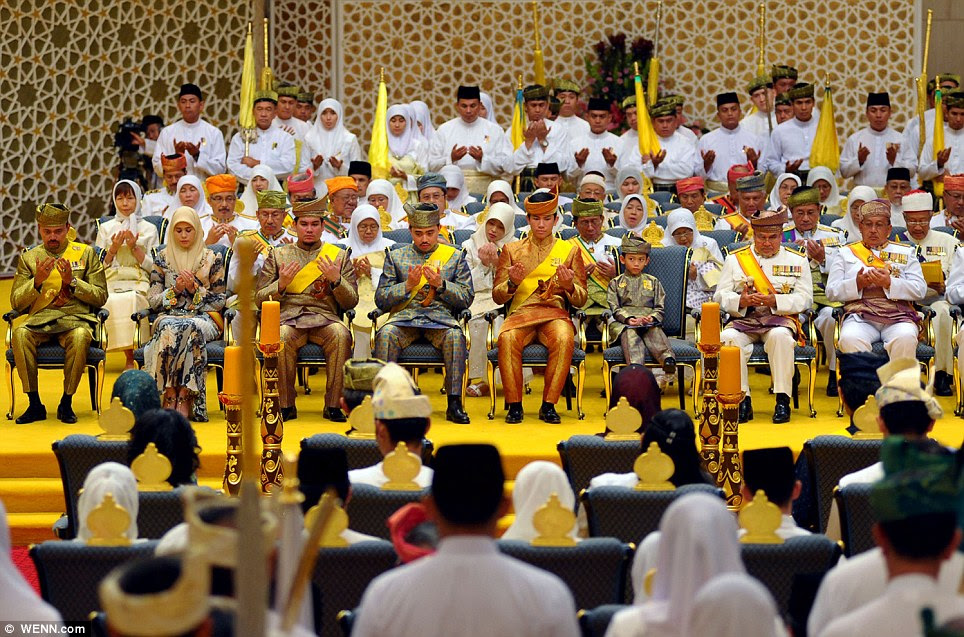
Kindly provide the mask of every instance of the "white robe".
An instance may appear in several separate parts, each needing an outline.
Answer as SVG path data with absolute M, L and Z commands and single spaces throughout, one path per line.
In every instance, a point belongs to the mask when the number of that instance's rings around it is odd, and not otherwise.
M 949 157 L 942 169 L 938 169 L 937 162 L 934 158 L 933 139 L 928 138 L 921 153 L 917 176 L 922 180 L 932 179 L 941 174 L 948 174 L 955 175 L 964 172 L 964 128 L 956 131 L 952 129 L 945 123 L 944 130 L 944 147 L 952 149 Z
M 511 155 L 504 167 L 504 172 L 514 175 L 520 174 L 526 168 L 534 169 L 540 163 L 556 163 L 561 174 L 565 177 L 571 174 L 575 166 L 575 162 L 570 150 L 571 145 L 569 136 L 562 127 L 556 128 L 551 120 L 544 120 L 549 131 L 546 139 L 547 145 L 544 149 L 538 140 L 534 140 L 531 147 L 527 149 L 524 141 Z M 511 129 L 506 131 L 504 137 L 511 151 Z
M 284 120 L 276 116 L 273 122 L 273 126 L 291 130 L 295 141 L 296 155 L 298 155 L 298 164 L 296 172 L 303 173 L 312 167 L 310 153 L 305 142 L 305 137 L 312 126 L 304 121 L 295 117 Z
M 761 162 L 761 167 L 776 176 L 786 172 L 786 163 L 802 159 L 799 169 L 806 170 L 810 169 L 809 159 L 812 145 L 817 130 L 818 118 L 815 114 L 806 123 L 794 118 L 784 122 L 775 128 L 770 137 Z
M 111 263 L 105 267 L 108 291 L 108 296 L 104 306 L 110 312 L 106 325 L 109 335 L 109 351 L 129 349 L 136 345 L 134 341 L 134 324 L 130 319 L 131 315 L 138 311 L 150 307 L 147 296 L 150 286 L 150 274 L 153 267 L 152 250 L 159 245 L 157 230 L 152 223 L 140 219 L 136 226 L 137 245 L 144 250 L 144 259 L 138 264 L 130 248 L 125 245 L 120 248 Z M 127 229 L 127 224 L 114 218 L 100 224 L 96 236 L 95 245 L 105 250 L 109 249 L 113 237 L 117 232 Z
M 911 114 L 905 127 L 903 133 L 907 141 L 909 149 L 913 154 L 915 158 L 918 157 L 918 150 L 920 142 L 920 121 L 916 114 Z M 934 123 L 936 115 L 936 111 L 933 107 L 924 112 L 925 140 L 931 138 L 934 128 Z
M 694 167 L 696 175 L 704 177 L 709 180 L 726 183 L 728 169 L 735 164 L 747 164 L 747 157 L 744 148 L 754 148 L 758 153 L 762 153 L 765 145 L 765 140 L 739 125 L 732 130 L 721 127 L 708 133 L 699 139 Z M 708 171 L 704 169 L 704 163 L 702 154 L 711 151 L 715 152 L 715 158 Z
M 271 168 L 276 178 L 281 181 L 295 170 L 295 149 L 293 136 L 276 126 L 272 126 L 266 130 L 256 129 L 256 140 L 249 145 L 248 155 Z M 228 169 L 242 184 L 247 184 L 253 174 L 253 168 L 240 163 L 245 154 L 245 145 L 240 133 L 236 133 L 231 141 L 228 156 Z
M 388 482 L 388 478 L 385 474 L 383 468 L 383 461 L 368 467 L 352 470 L 348 472 L 348 476 L 350 484 L 364 484 L 374 486 L 380 488 Z M 412 480 L 420 487 L 424 489 L 430 486 L 433 478 L 434 473 L 432 469 L 421 465 L 418 475 Z
M 604 176 L 607 190 L 615 190 L 614 182 L 617 174 L 615 163 L 611 166 L 607 163 L 602 151 L 608 148 L 615 154 L 621 152 L 621 139 L 609 131 L 598 134 L 590 132 L 571 139 L 570 150 L 573 155 L 584 149 L 588 149 L 589 153 L 583 165 L 579 166 L 573 157 L 574 168 L 570 175 L 571 181 L 577 181 L 588 172 L 593 171 L 599 172 Z
M 744 117 L 740 122 L 741 127 L 754 134 L 766 140 L 771 133 L 771 128 L 768 119 L 772 122 L 772 128 L 775 130 L 778 124 L 774 112 L 769 113 L 769 119 L 763 111 L 758 111 Z
M 451 153 L 455 146 L 480 146 L 483 152 L 481 160 L 476 160 L 467 152 L 455 165 L 464 171 L 468 170 L 481 172 L 496 178 L 504 171 L 512 151 L 511 145 L 499 126 L 483 118 L 479 117 L 469 125 L 460 118 L 455 118 L 446 122 L 437 128 L 428 149 L 428 169 L 436 172 L 446 165 L 453 164 Z
M 153 167 L 157 175 L 163 176 L 161 156 L 175 154 L 174 141 L 200 144 L 198 160 L 194 160 L 193 156 L 186 154 L 187 164 L 187 174 L 192 174 L 203 180 L 212 175 L 224 173 L 226 165 L 224 137 L 220 130 L 202 118 L 191 124 L 179 120 L 162 129 L 156 142 L 152 160 Z
M 642 162 L 638 147 L 633 154 L 634 160 L 641 162 L 632 166 L 640 165 L 642 173 L 652 180 L 654 184 L 668 185 L 685 178 L 695 176 L 695 165 L 698 154 L 696 150 L 696 145 L 678 130 L 672 136 L 665 138 L 657 136 L 661 150 L 666 150 L 666 155 L 655 170 L 651 161 Z
M 912 153 L 904 135 L 889 127 L 878 132 L 868 126 L 856 132 L 847 139 L 841 151 L 839 172 L 842 177 L 847 178 L 853 177 L 853 185 L 864 185 L 881 189 L 885 184 L 888 169 L 894 167 L 908 168 L 912 176 L 916 171 L 916 149 Z M 887 161 L 887 144 L 901 144 L 893 165 Z M 871 151 L 862 166 L 858 160 L 858 149 L 861 144 Z
M 570 139 L 574 139 L 590 133 L 590 127 L 588 121 L 580 117 L 574 115 L 567 117 L 559 116 L 553 121 L 553 125 L 562 127 L 566 132 Z
M 176 195 L 168 193 L 165 187 L 158 190 L 149 192 L 145 194 L 141 202 L 141 214 L 144 216 L 163 216 L 169 212 L 173 212 L 179 205 Z

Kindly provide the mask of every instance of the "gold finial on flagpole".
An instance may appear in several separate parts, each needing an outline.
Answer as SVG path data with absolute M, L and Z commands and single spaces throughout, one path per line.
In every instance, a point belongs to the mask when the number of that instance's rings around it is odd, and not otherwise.
M 384 67 L 381 67 L 380 70 L 380 83 L 383 83 L 384 81 L 385 74 L 384 71 Z
M 925 43 L 924 54 L 922 64 L 922 76 L 926 76 L 929 56 L 930 40 L 933 11 L 932 9 L 928 9 L 927 14 L 927 19 L 925 37 Z
M 634 62 L 634 73 L 637 77 L 639 74 L 639 64 L 638 62 Z
M 518 74 L 518 89 L 522 89 L 523 87 L 523 81 L 521 73 L 519 76 Z
M 532 3 L 533 19 L 535 38 L 535 49 L 541 49 L 540 37 L 540 33 L 538 15 L 538 2 L 535 0 Z

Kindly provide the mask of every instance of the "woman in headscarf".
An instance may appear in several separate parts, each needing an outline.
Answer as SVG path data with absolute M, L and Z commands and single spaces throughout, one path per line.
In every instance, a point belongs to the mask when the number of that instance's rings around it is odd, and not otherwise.
M 553 494 L 557 495 L 561 505 L 571 511 L 575 509 L 575 497 L 567 477 L 563 470 L 554 463 L 546 461 L 535 461 L 527 464 L 517 474 L 512 492 L 513 506 L 515 514 L 514 521 L 502 536 L 502 540 L 519 540 L 529 543 L 539 534 L 533 524 L 533 516 L 549 499 Z M 578 539 L 575 523 L 569 535 L 574 539 Z
M 109 335 L 109 351 L 123 351 L 126 359 L 125 369 L 133 369 L 134 324 L 130 319 L 131 315 L 148 307 L 149 276 L 153 266 L 152 251 L 159 243 L 157 228 L 151 223 L 141 219 L 141 189 L 134 181 L 121 180 L 113 187 L 112 196 L 116 213 L 114 218 L 99 224 L 95 244 L 104 251 L 103 259 L 109 295 L 104 306 L 110 313 L 106 325 Z
M 370 356 L 370 332 L 372 326 L 367 314 L 375 309 L 374 294 L 383 270 L 386 249 L 390 248 L 395 242 L 383 236 L 379 212 L 373 205 L 363 204 L 356 207 L 351 216 L 347 240 L 348 252 L 352 260 L 358 288 L 358 303 L 355 309 L 356 315 L 352 325 L 355 335 L 354 358 L 363 360 Z
M 409 192 L 415 192 L 417 177 L 425 172 L 428 159 L 428 144 L 419 132 L 411 106 L 407 104 L 395 104 L 387 109 L 387 132 L 389 149 L 390 179 L 392 184 L 400 184 Z
M 679 245 L 690 248 L 692 252 L 688 276 L 689 280 L 685 302 L 688 309 L 700 309 L 703 303 L 712 300 L 724 260 L 719 246 L 713 238 L 704 236 L 698 231 L 694 215 L 687 208 L 677 208 L 670 212 L 667 218 L 667 225 L 663 240 L 665 246 Z M 687 316 L 687 333 L 696 328 L 695 324 L 690 316 Z
M 484 396 L 488 388 L 486 381 L 486 335 L 488 325 L 484 318 L 485 313 L 500 308 L 492 299 L 492 291 L 500 251 L 505 244 L 513 240 L 515 212 L 509 204 L 498 202 L 489 206 L 485 220 L 461 246 L 465 250 L 467 263 L 471 271 L 475 295 L 470 310 L 472 317 L 469 322 L 471 341 L 468 362 L 468 379 L 482 379 L 471 383 L 467 389 L 467 394 L 471 396 Z M 501 316 L 497 321 L 495 328 L 497 331 L 501 325 Z
M 173 487 L 197 483 L 196 473 L 200 465 L 200 451 L 196 434 L 189 420 L 176 411 L 161 409 L 154 409 L 141 414 L 130 431 L 127 460 L 129 465 L 143 452 L 149 443 L 154 443 L 158 451 L 170 461 L 172 469 L 167 481 Z
M 641 412 L 642 422 L 638 431 L 644 432 L 653 418 L 661 409 L 661 399 L 658 386 L 652 371 L 643 365 L 637 364 L 631 364 L 622 368 L 616 376 L 612 389 L 609 407 L 615 407 L 620 398 L 625 397 L 630 406 Z
M 642 178 L 638 169 L 629 167 L 630 168 L 624 168 L 618 172 L 615 183 L 620 200 L 629 195 L 634 194 L 640 194 L 642 190 Z
M 629 194 L 623 198 L 618 216 L 617 228 L 618 227 L 637 235 L 641 235 L 648 224 L 646 200 L 639 194 Z
M 267 190 L 282 191 L 282 187 L 274 174 L 273 170 L 266 165 L 262 164 L 255 167 L 252 172 L 252 176 L 241 195 L 242 210 L 239 214 L 249 218 L 256 219 L 258 210 L 257 193 Z M 321 197 L 328 193 L 323 183 L 323 193 L 317 196 Z M 319 192 L 316 185 L 316 194 Z
M 182 207 L 176 210 L 171 220 L 166 247 L 157 257 L 151 277 L 150 306 L 159 314 L 154 322 L 152 338 L 145 351 L 145 370 L 153 376 L 162 395 L 162 403 L 165 408 L 175 408 L 187 418 L 202 422 L 207 422 L 206 393 L 206 343 L 218 339 L 222 330 L 220 313 L 225 303 L 225 268 L 222 256 L 204 246 L 200 221 L 193 209 Z
M 316 192 L 323 188 L 324 180 L 341 175 L 346 175 L 350 161 L 361 159 L 361 150 L 356 135 L 348 131 L 344 125 L 344 115 L 342 105 L 336 99 L 328 98 L 321 102 L 318 108 L 315 122 L 305 137 L 305 141 L 314 172 Z
M 495 114 L 492 98 L 487 92 L 480 92 L 480 99 L 482 107 L 481 109 L 480 116 L 493 123 L 498 124 Z
M 130 410 L 136 419 L 148 411 L 161 408 L 160 399 L 156 384 L 152 376 L 143 370 L 131 369 L 121 373 L 115 381 L 112 388 L 111 399 L 116 397 L 120 399 L 123 406 Z
M 824 166 L 818 166 L 810 170 L 807 177 L 807 185 L 817 188 L 820 194 L 820 202 L 822 206 L 821 214 L 830 214 L 841 215 L 841 199 L 833 172 L 828 168 Z
M 175 195 L 177 205 L 168 207 L 164 213 L 164 217 L 170 222 L 176 209 L 181 206 L 191 207 L 195 211 L 202 223 L 209 221 L 213 211 L 206 199 L 203 187 L 199 178 L 193 175 L 185 175 L 178 180 Z
M 693 609 L 689 617 L 688 628 L 690 635 L 712 635 L 716 637 L 782 637 L 788 633 L 779 617 L 777 608 L 772 595 L 758 580 L 744 573 L 727 573 L 714 577 L 702 586 L 693 601 Z
M 22 621 L 39 622 L 60 622 L 62 618 L 57 610 L 42 600 L 14 563 L 11 555 L 12 545 L 7 514 L 2 501 L 0 501 L 0 588 L 4 592 L 0 597 L 0 618 L 15 618 Z
M 107 494 L 112 495 L 114 502 L 128 513 L 130 517 L 129 525 L 124 534 L 131 541 L 138 539 L 137 518 L 139 504 L 137 482 L 130 468 L 117 462 L 106 462 L 96 466 L 87 474 L 77 502 L 78 518 L 76 525 L 78 530 L 76 541 L 88 543 L 93 537 L 87 518 L 92 511 L 100 506 Z
M 430 111 L 427 105 L 424 101 L 416 100 L 409 103 L 413 110 L 414 117 L 417 125 L 422 136 L 426 141 L 430 143 L 434 136 L 435 130 Z
M 369 183 L 367 191 L 367 202 L 374 207 L 383 209 L 391 215 L 391 230 L 408 228 L 407 215 L 404 209 L 404 204 L 395 188 L 390 181 L 382 179 L 375 179 Z
M 791 173 L 781 173 L 777 179 L 769 195 L 768 204 L 770 210 L 777 210 L 783 206 L 787 206 L 787 202 L 794 189 L 803 185 L 798 175 Z
M 462 212 L 467 203 L 476 201 L 476 198 L 470 195 L 465 186 L 465 178 L 461 169 L 457 166 L 449 164 L 443 167 L 439 172 L 446 180 L 446 197 L 449 209 L 456 212 Z
M 856 186 L 848 193 L 847 209 L 842 218 L 832 222 L 831 226 L 843 230 L 846 234 L 846 242 L 852 242 L 861 240 L 862 236 L 858 226 L 859 220 L 859 210 L 862 205 L 877 198 L 877 195 L 873 188 L 866 186 Z
M 606 637 L 682 637 L 694 634 L 687 628 L 697 591 L 710 579 L 721 574 L 746 572 L 742 562 L 735 517 L 719 497 L 703 493 L 693 493 L 678 498 L 668 507 L 661 520 L 655 547 L 655 572 L 652 577 L 652 594 L 647 600 L 645 582 L 653 564 L 645 561 L 653 557 L 641 551 L 635 555 L 630 577 L 637 595 L 634 607 L 616 612 L 606 633 Z
M 495 203 L 505 203 L 510 206 L 515 214 L 525 216 L 526 214 L 524 210 L 518 206 L 516 198 L 509 183 L 504 180 L 499 179 L 491 181 L 486 190 L 485 199 L 488 207 Z

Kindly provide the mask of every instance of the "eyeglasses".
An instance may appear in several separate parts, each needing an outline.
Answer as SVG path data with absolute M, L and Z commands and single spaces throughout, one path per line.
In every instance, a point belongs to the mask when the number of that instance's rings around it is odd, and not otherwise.
M 337 198 L 342 201 L 349 202 L 357 202 L 359 198 L 356 194 L 350 194 L 343 196 L 338 196 Z
M 906 226 L 930 226 L 930 220 L 914 221 L 904 219 Z

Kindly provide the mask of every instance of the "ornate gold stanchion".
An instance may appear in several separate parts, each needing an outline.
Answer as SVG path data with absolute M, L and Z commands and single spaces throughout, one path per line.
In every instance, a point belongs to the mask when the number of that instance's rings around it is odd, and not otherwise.
M 716 477 L 720 468 L 721 415 L 717 398 L 717 383 L 719 376 L 720 327 L 719 304 L 709 302 L 703 304 L 701 316 L 701 330 L 698 348 L 702 354 L 702 378 L 701 382 L 702 402 L 699 411 L 699 433 L 701 441 L 701 456 L 705 471 Z
M 722 489 L 729 508 L 737 511 L 742 505 L 741 489 L 743 480 L 738 441 L 739 413 L 739 406 L 745 395 L 740 386 L 740 349 L 736 347 L 722 347 L 721 351 L 720 372 L 720 380 L 716 397 L 721 414 L 722 433 L 719 471 L 716 474 L 716 483 Z
M 263 355 L 262 374 L 263 395 L 261 405 L 261 434 L 263 445 L 261 460 L 261 484 L 263 492 L 270 493 L 283 487 L 284 474 L 282 458 L 283 422 L 280 409 L 280 399 L 278 389 L 278 357 L 284 346 L 282 342 L 274 343 L 259 342 L 257 346 Z

